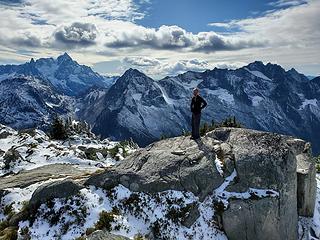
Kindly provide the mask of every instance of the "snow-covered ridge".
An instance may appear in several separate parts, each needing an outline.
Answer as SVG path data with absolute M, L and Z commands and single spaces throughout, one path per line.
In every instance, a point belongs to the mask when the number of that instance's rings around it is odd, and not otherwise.
M 0 66 L 0 81 L 9 78 L 20 76 L 25 76 L 23 77 L 32 76 L 47 80 L 60 91 L 61 91 L 65 94 L 73 96 L 84 92 L 93 86 L 108 87 L 113 84 L 117 77 L 105 77 L 95 72 L 89 67 L 79 64 L 75 61 L 66 53 L 57 57 L 56 59 L 52 58 L 41 58 L 35 61 L 32 58 L 30 62 L 19 65 L 8 65 Z
M 48 165 L 61 163 L 75 165 L 80 169 L 92 169 L 89 171 L 94 171 L 100 168 L 104 168 L 116 164 L 118 159 L 119 160 L 123 159 L 124 150 L 128 154 L 135 149 L 129 146 L 120 146 L 118 142 L 110 141 L 106 139 L 102 141 L 95 138 L 84 135 L 76 135 L 69 137 L 66 141 L 58 140 L 52 140 L 42 131 L 37 129 L 26 132 L 19 132 L 0 124 L 0 138 L 0 176 L 11 173 L 17 173 L 23 170 L 29 170 Z

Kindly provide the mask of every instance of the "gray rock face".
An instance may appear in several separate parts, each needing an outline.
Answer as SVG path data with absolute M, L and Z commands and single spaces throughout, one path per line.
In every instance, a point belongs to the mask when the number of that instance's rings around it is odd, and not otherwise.
M 78 177 L 87 173 L 78 169 L 71 165 L 65 164 L 53 164 L 29 170 L 25 170 L 18 173 L 20 174 L 13 175 L 6 177 L 0 177 L 0 191 L 9 188 L 24 188 L 29 186 L 35 183 L 45 181 L 51 178 L 52 179 L 60 178 L 69 176 L 72 177 Z
M 272 198 L 266 198 L 258 200 L 246 200 L 248 201 L 239 200 L 231 201 L 228 210 L 222 214 L 224 231 L 225 231 L 229 239 L 257 239 L 261 240 L 280 239 L 298 239 L 296 238 L 282 238 L 281 229 L 279 223 L 276 219 L 280 218 L 280 214 L 278 206 L 278 199 Z M 293 232 L 296 230 L 292 228 Z
M 311 149 L 310 144 L 306 144 L 302 141 L 296 140 L 295 143 L 297 151 L 296 155 L 297 163 L 297 194 L 298 208 L 298 212 L 300 216 L 311 217 L 313 216 L 315 204 L 316 196 L 316 170 L 315 163 L 311 157 L 310 158 L 311 153 Z
M 208 134 L 225 142 L 232 146 L 231 150 L 235 160 L 235 167 L 237 171 L 237 183 L 229 186 L 227 190 L 233 192 L 242 192 L 246 191 L 250 188 L 263 189 L 273 189 L 279 193 L 279 197 L 275 198 L 264 198 L 259 200 L 249 201 L 231 201 L 229 208 L 222 214 L 223 226 L 229 239 L 297 239 L 297 229 L 298 213 L 301 215 L 313 214 L 315 199 L 315 168 L 310 154 L 310 150 L 306 150 L 306 143 L 301 140 L 277 134 L 256 131 L 244 129 L 230 129 L 222 128 Z M 305 177 L 303 180 L 299 177 L 301 166 L 306 166 Z
M 0 139 L 4 139 L 11 135 L 11 133 L 7 131 L 5 131 L 5 130 L 1 132 L 0 135 Z
M 256 219 L 255 228 L 246 228 L 245 236 L 251 236 L 250 239 L 257 234 L 255 229 L 261 229 L 261 236 L 267 236 L 269 232 L 273 232 L 273 235 L 278 237 L 268 239 L 297 239 L 297 223 L 298 219 L 297 208 L 297 198 L 296 193 L 297 189 L 296 160 L 295 156 L 291 148 L 287 143 L 287 138 L 277 134 L 256 131 L 243 129 L 221 129 L 224 133 L 229 135 L 226 141 L 233 146 L 233 151 L 236 161 L 235 161 L 238 177 L 238 183 L 231 186 L 226 190 L 238 192 L 244 192 L 249 188 L 268 189 L 272 189 L 279 192 L 279 197 L 275 204 L 273 199 L 263 199 L 264 205 L 269 206 L 268 214 L 264 216 L 259 201 L 251 206 L 245 206 L 234 215 L 235 218 L 246 219 L 255 218 L 260 218 L 261 216 L 272 219 L 272 225 L 269 221 L 265 222 Z M 223 225 L 229 239 L 247 239 L 238 237 L 234 238 L 231 236 L 238 236 L 243 230 L 235 225 L 233 229 L 229 225 L 229 218 L 224 218 Z M 228 216 L 233 209 L 228 208 L 225 213 Z M 266 225 L 271 226 L 263 230 Z M 274 223 L 276 227 L 272 227 Z
M 33 193 L 29 203 L 31 207 L 35 207 L 47 201 L 48 200 L 56 198 L 65 198 L 76 195 L 79 191 L 81 187 L 77 184 L 71 180 L 66 179 L 68 180 L 57 181 L 42 185 Z
M 101 174 L 92 176 L 85 184 L 108 188 L 121 184 L 133 191 L 140 191 L 150 193 L 154 193 L 171 189 L 191 192 L 203 199 L 223 182 L 224 178 L 219 173 L 215 165 L 215 153 L 213 148 L 215 144 L 212 138 L 208 137 L 204 137 L 201 142 L 192 141 L 187 137 L 178 137 L 157 142 L 137 151 L 131 155 L 125 160 L 115 167 Z
M 172 189 L 191 192 L 198 196 L 201 201 L 223 183 L 226 177 L 236 170 L 237 175 L 233 182 L 227 186 L 226 191 L 240 193 L 248 192 L 249 188 L 264 191 L 275 191 L 276 195 L 272 196 L 268 194 L 264 197 L 254 196 L 248 199 L 230 199 L 227 208 L 220 212 L 216 212 L 217 218 L 229 239 L 245 240 L 256 239 L 297 239 L 298 215 L 309 216 L 313 214 L 315 199 L 315 166 L 310 154 L 310 146 L 302 140 L 277 134 L 237 128 L 219 128 L 209 133 L 198 142 L 192 141 L 185 137 L 173 138 L 157 142 L 137 151 L 115 167 L 100 174 L 90 177 L 86 184 L 101 187 L 108 189 L 121 184 L 133 191 L 141 191 L 151 193 Z M 188 222 L 189 227 L 194 223 L 195 218 Z

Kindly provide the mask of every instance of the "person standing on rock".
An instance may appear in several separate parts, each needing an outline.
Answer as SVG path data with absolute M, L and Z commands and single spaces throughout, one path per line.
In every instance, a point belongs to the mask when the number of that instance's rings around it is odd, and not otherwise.
M 196 87 L 193 91 L 193 96 L 191 102 L 191 106 L 190 104 L 192 115 L 192 134 L 191 139 L 193 139 L 195 140 L 200 138 L 200 133 L 199 133 L 201 114 L 201 110 L 207 106 L 207 102 L 199 95 L 199 89 L 197 88 Z

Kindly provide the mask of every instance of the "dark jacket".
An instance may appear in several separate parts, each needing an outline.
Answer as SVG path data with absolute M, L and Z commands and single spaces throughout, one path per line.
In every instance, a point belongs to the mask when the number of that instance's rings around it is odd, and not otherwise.
M 191 108 L 191 112 L 195 114 L 197 114 L 201 113 L 201 109 L 205 108 L 207 106 L 207 102 L 199 95 L 195 97 L 194 95 L 192 98 L 190 108 Z

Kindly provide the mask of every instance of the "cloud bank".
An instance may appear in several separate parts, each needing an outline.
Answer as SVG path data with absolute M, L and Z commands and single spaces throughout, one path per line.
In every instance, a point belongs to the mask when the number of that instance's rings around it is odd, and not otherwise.
M 65 26 L 58 30 L 54 33 L 54 37 L 56 41 L 71 48 L 73 47 L 80 46 L 87 46 L 95 44 L 95 41 L 97 37 L 97 30 L 94 24 L 86 23 L 82 23 L 76 22 L 74 23 L 73 23 L 69 26 Z
M 269 3 L 273 10 L 251 17 L 221 22 L 209 23 L 208 31 L 192 32 L 177 25 L 164 25 L 154 28 L 143 26 L 137 23 L 149 13 L 143 11 L 140 4 L 150 1 L 118 0 L 72 0 L 68 1 L 60 0 L 16 0 L 12 1 L 0 0 L 0 60 L 9 55 L 13 59 L 22 57 L 18 52 L 38 53 L 39 58 L 49 54 L 56 55 L 67 49 L 77 60 L 86 64 L 93 64 L 102 61 L 112 61 L 128 58 L 122 62 L 150 69 L 157 65 L 162 72 L 172 73 L 192 69 L 202 69 L 219 64 L 232 64 L 236 62 L 247 62 L 255 60 L 276 61 L 283 65 L 290 65 L 297 68 L 297 63 L 309 69 L 320 68 L 318 53 L 320 52 L 320 30 L 319 26 L 320 18 L 320 0 L 279 0 Z M 221 28 L 220 32 L 210 31 L 210 26 Z M 160 63 L 159 59 L 169 59 Z

